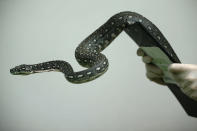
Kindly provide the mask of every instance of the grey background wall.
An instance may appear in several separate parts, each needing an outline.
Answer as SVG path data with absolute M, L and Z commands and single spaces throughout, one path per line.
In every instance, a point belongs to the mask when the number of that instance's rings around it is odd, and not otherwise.
M 110 64 L 109 70 L 101 77 L 91 82 L 76 85 L 68 82 L 61 73 L 54 72 L 37 74 L 28 76 L 13 76 L 9 74 L 9 69 L 16 65 L 23 64 L 32 64 L 50 60 L 61 59 L 70 62 L 76 71 L 85 68 L 79 66 L 74 57 L 74 50 L 81 41 L 101 25 L 110 17 L 116 13 L 127 10 L 137 12 L 145 16 L 149 19 L 161 30 L 172 46 L 183 63 L 190 63 L 197 64 L 196 56 L 197 18 L 197 1 L 193 0 L 110 0 L 86 0 L 44 1 L 0 0 L 0 61 L 1 59 L 0 72 L 0 131 L 152 131 L 156 130 L 163 131 L 196 131 L 197 127 L 197 118 L 188 117 L 176 99 L 166 87 L 155 84 L 146 79 L 144 65 L 136 54 L 137 46 L 124 32 L 103 52 L 109 60 Z

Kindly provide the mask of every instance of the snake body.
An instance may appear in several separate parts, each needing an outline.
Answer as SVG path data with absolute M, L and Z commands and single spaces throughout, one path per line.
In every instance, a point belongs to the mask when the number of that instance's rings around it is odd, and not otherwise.
M 125 12 L 121 12 L 113 16 L 105 23 L 95 31 L 79 44 L 75 51 L 75 55 L 76 59 L 80 65 L 87 68 L 87 69 L 77 72 L 75 72 L 69 63 L 65 61 L 59 60 L 52 61 L 41 63 L 30 65 L 23 64 L 15 67 L 10 70 L 11 73 L 15 75 L 24 75 L 42 72 L 49 71 L 59 71 L 63 73 L 64 73 L 65 77 L 69 82 L 76 83 L 82 83 L 93 80 L 98 77 L 105 73 L 107 71 L 109 64 L 107 59 L 105 55 L 101 53 L 123 30 L 131 37 L 133 35 L 129 32 L 131 31 L 133 26 L 137 24 L 138 24 L 147 32 L 157 41 L 161 44 L 165 44 L 167 41 L 159 30 L 154 24 L 144 17 L 139 14 L 132 12 L 127 11 Z

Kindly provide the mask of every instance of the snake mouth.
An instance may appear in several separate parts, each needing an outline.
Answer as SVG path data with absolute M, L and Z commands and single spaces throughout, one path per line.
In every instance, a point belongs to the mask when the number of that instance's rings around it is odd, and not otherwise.
M 14 68 L 12 68 L 11 70 L 10 68 L 10 73 L 13 75 L 17 74 L 16 73 Z
M 13 75 L 19 75 L 19 73 L 15 68 L 11 68 L 13 69 L 10 69 L 10 73 Z

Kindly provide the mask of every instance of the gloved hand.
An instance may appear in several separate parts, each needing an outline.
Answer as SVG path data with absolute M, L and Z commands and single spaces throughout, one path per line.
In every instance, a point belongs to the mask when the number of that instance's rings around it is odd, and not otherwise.
M 140 56 L 142 56 L 142 60 L 145 64 L 146 72 L 146 76 L 149 80 L 158 83 L 156 84 L 166 85 L 162 78 L 163 76 L 163 71 L 155 65 L 150 62 L 152 62 L 152 58 L 151 57 L 146 55 L 144 51 L 140 48 L 137 50 L 137 55 Z
M 187 64 L 171 64 L 168 69 L 169 71 L 172 75 L 178 86 L 179 86 L 183 93 L 184 93 L 191 98 L 197 101 L 197 65 Z M 148 79 L 162 85 L 166 85 L 165 84 L 162 78 L 163 77 L 163 73 L 162 70 L 155 65 L 150 62 L 152 62 L 152 58 L 146 55 L 144 51 L 140 48 L 137 51 L 137 55 L 140 56 L 142 56 L 142 59 L 145 64 L 146 68 L 146 75 Z
M 189 64 L 172 64 L 169 66 L 169 70 L 174 78 L 178 85 L 185 94 L 197 101 L 197 65 Z

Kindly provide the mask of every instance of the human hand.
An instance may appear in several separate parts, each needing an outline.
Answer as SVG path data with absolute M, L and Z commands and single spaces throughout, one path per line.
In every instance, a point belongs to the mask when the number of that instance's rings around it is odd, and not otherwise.
M 197 65 L 189 64 L 171 64 L 169 67 L 169 73 L 170 71 L 172 75 L 177 84 L 184 93 L 191 98 L 197 101 Z
M 169 71 L 172 75 L 177 84 L 180 88 L 182 92 L 191 98 L 195 100 L 197 100 L 197 65 L 187 64 L 171 64 L 169 67 Z M 140 48 L 137 51 L 137 55 L 140 56 L 142 56 L 142 60 L 145 64 L 146 68 L 146 75 L 148 79 L 152 81 L 162 85 L 166 85 L 162 78 L 163 76 L 163 71 L 155 65 L 150 62 L 152 62 L 152 58 L 151 57 L 146 55 L 144 51 Z
M 158 67 L 152 63 L 150 62 L 152 62 L 152 58 L 150 56 L 146 55 L 146 54 L 140 47 L 137 51 L 137 55 L 142 57 L 142 60 L 145 64 L 146 72 L 146 76 L 149 80 L 161 85 L 166 85 L 162 78 L 163 76 L 163 71 Z

